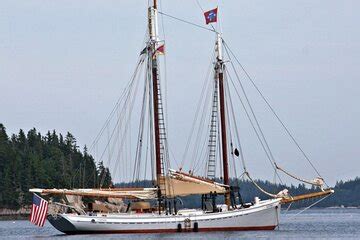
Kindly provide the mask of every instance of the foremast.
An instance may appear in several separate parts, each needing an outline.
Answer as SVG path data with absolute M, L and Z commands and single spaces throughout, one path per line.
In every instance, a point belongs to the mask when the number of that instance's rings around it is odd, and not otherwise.
M 221 135 L 221 152 L 223 168 L 223 183 L 229 187 L 229 175 L 228 162 L 227 139 L 226 116 L 226 111 L 224 83 L 224 75 L 225 65 L 223 59 L 223 52 L 222 39 L 220 33 L 217 33 L 216 48 L 216 52 L 215 75 L 215 80 L 218 82 L 219 92 L 220 121 Z M 231 204 L 230 197 L 230 190 L 229 188 L 225 195 L 225 203 L 229 208 Z
M 151 84 L 152 88 L 153 128 L 153 133 L 155 156 L 156 185 L 158 190 L 159 214 L 161 211 L 161 207 L 163 198 L 166 194 L 165 183 L 165 178 L 164 159 L 166 155 L 165 143 L 166 139 L 165 126 L 165 122 L 161 96 L 160 82 L 159 75 L 159 65 L 157 57 L 158 49 L 159 45 L 158 24 L 158 17 L 157 0 L 153 0 L 153 6 L 150 6 L 148 10 L 148 27 L 149 35 L 148 52 L 149 60 L 151 64 Z

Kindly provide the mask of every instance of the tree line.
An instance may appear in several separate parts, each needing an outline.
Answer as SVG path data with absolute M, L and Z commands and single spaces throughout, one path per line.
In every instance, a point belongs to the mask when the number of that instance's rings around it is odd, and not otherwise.
M 101 180 L 103 182 L 102 186 L 106 187 L 112 184 L 111 176 L 108 168 L 104 167 L 102 162 L 96 164 L 94 158 L 89 154 L 86 145 L 82 151 L 77 145 L 75 137 L 69 132 L 64 136 L 53 131 L 43 136 L 34 128 L 30 130 L 26 133 L 21 129 L 18 134 L 14 134 L 8 136 L 4 125 L 0 123 L 0 208 L 7 208 L 16 209 L 25 205 L 31 204 L 32 198 L 32 194 L 28 192 L 30 188 L 89 188 L 98 187 Z

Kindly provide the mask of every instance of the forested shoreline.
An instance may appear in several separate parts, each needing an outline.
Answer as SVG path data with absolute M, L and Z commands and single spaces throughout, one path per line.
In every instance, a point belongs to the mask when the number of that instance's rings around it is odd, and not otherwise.
M 18 209 L 23 206 L 31 204 L 31 194 L 28 190 L 31 188 L 85 188 L 98 186 L 100 178 L 104 178 L 103 186 L 109 186 L 111 183 L 111 177 L 108 169 L 104 167 L 102 163 L 96 164 L 94 159 L 87 151 L 86 145 L 82 151 L 77 145 L 75 137 L 69 132 L 64 136 L 54 130 L 43 136 L 34 128 L 30 130 L 26 133 L 21 129 L 18 134 L 7 135 L 6 129 L 4 125 L 0 123 L 0 209 Z
M 17 210 L 23 207 L 31 204 L 31 195 L 28 190 L 35 187 L 40 188 L 89 188 L 98 187 L 101 180 L 103 180 L 103 187 L 111 186 L 112 182 L 109 170 L 101 162 L 97 164 L 93 157 L 89 154 L 86 145 L 81 151 L 77 145 L 75 137 L 69 132 L 64 136 L 54 130 L 48 132 L 43 136 L 34 128 L 30 130 L 26 133 L 21 129 L 18 134 L 7 135 L 5 127 L 0 123 L 0 210 L 3 209 Z M 344 182 L 339 180 L 334 187 L 335 194 L 318 203 L 316 207 L 333 207 L 337 206 L 354 207 L 360 207 L 360 178 Z M 296 195 L 319 190 L 308 188 L 302 184 L 295 186 L 288 186 L 270 183 L 271 182 L 258 180 L 257 183 L 269 192 L 276 193 L 287 188 L 292 195 Z M 232 184 L 236 186 L 236 180 L 240 188 L 240 192 L 243 199 L 246 202 L 252 201 L 255 195 L 263 199 L 269 198 L 258 190 L 251 182 L 242 180 L 232 179 Z M 183 199 L 185 207 L 200 207 L 200 196 L 192 196 Z M 133 186 L 152 186 L 152 181 L 148 180 L 132 183 L 119 183 L 115 186 L 124 186 L 128 187 Z M 296 208 L 308 206 L 316 199 L 297 203 L 292 206 Z

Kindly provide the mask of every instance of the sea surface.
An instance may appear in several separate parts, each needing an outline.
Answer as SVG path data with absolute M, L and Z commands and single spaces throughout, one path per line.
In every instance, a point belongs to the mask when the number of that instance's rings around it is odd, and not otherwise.
M 202 233 L 188 233 L 166 234 L 120 234 L 98 235 L 72 235 L 70 236 L 63 234 L 55 229 L 47 222 L 43 228 L 36 227 L 28 221 L 21 220 L 17 221 L 0 221 L 0 239 L 88 239 L 129 239 L 133 240 L 138 239 L 216 239 L 220 240 L 227 239 L 360 239 L 360 209 L 312 209 L 299 214 L 299 210 L 283 211 L 281 215 L 279 230 L 271 231 L 258 231 L 236 232 Z

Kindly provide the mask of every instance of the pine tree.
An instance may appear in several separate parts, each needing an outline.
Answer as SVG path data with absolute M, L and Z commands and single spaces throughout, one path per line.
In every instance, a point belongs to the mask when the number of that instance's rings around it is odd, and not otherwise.
M 30 130 L 26 135 L 22 129 L 17 135 L 13 134 L 10 140 L 7 134 L 4 126 L 0 123 L 0 206 L 8 208 L 17 208 L 31 203 L 31 194 L 28 190 L 35 187 L 46 188 L 62 188 L 79 187 L 92 188 L 96 186 L 100 178 L 98 169 L 97 169 L 94 158 L 89 153 L 85 145 L 83 152 L 80 151 L 75 138 L 71 133 L 67 133 L 65 139 L 62 134 L 57 134 L 55 130 L 48 131 L 44 137 L 34 128 Z M 101 171 L 104 175 L 104 186 L 110 186 L 111 182 L 111 177 L 108 169 L 103 166 Z

